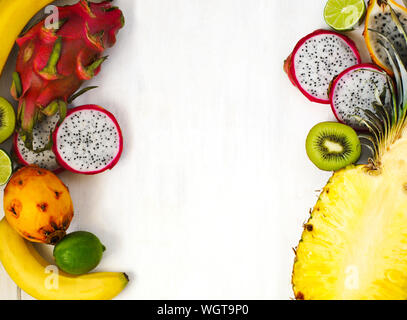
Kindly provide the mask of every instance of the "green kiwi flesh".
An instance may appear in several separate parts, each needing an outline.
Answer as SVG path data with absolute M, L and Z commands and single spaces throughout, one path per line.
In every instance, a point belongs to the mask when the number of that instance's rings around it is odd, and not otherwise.
M 14 109 L 12 105 L 5 99 L 1 97 L 0 98 L 0 143 L 2 143 L 10 137 L 13 133 L 15 128 L 16 118 Z
M 344 124 L 333 122 L 322 122 L 313 127 L 309 133 L 306 140 L 306 149 L 309 159 L 320 169 L 326 171 L 335 171 L 345 167 L 358 161 L 361 154 L 361 145 L 357 134 L 354 129 Z

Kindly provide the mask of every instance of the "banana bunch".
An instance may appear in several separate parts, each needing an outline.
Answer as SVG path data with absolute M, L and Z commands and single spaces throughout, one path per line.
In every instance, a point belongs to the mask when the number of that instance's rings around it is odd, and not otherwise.
M 126 273 L 106 272 L 91 273 L 79 276 L 74 276 L 66 274 L 60 271 L 41 257 L 30 242 L 25 240 L 10 226 L 5 218 L 0 223 L 0 259 L 6 271 L 19 287 L 34 298 L 44 300 L 105 300 L 112 299 L 122 291 L 129 281 Z

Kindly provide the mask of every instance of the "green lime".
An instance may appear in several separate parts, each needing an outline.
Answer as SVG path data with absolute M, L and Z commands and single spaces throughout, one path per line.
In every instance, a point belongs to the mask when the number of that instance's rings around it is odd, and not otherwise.
M 9 156 L 5 151 L 0 149 L 0 185 L 3 185 L 7 183 L 10 178 L 12 174 L 13 169 L 12 168 L 12 162 Z
M 0 143 L 2 143 L 10 137 L 13 133 L 15 128 L 15 124 L 16 120 L 15 113 L 13 106 L 5 99 L 1 97 L 0 98 Z
M 53 254 L 57 265 L 60 269 L 67 273 L 75 275 L 79 275 L 87 273 L 97 267 L 102 258 L 105 248 L 97 237 L 93 233 L 82 231 L 78 231 L 69 234 L 60 241 L 54 248 Z
M 344 31 L 353 29 L 357 25 L 358 25 L 363 18 L 366 12 L 366 7 L 365 0 L 328 0 L 324 10 L 324 18 L 327 24 L 332 28 L 338 31 Z

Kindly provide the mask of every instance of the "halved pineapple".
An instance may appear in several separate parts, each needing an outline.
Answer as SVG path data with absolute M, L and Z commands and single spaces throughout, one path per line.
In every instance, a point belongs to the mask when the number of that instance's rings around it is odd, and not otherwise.
M 384 166 L 380 174 L 365 166 L 350 167 L 335 173 L 324 189 L 308 221 L 305 225 L 302 238 L 297 248 L 292 281 L 296 299 L 407 299 L 407 162 L 400 158 L 400 163 L 388 169 Z M 407 161 L 407 138 L 404 144 L 405 157 Z
M 393 70 L 395 83 L 388 77 L 388 85 L 392 95 L 392 106 L 385 106 L 383 97 L 379 97 L 375 106 L 376 114 L 366 112 L 364 119 L 360 119 L 370 130 L 371 136 L 365 138 L 370 140 L 374 156 L 367 165 L 351 166 L 335 173 L 323 190 L 309 220 L 305 225 L 301 240 L 297 248 L 292 280 L 294 294 L 297 299 L 407 299 L 407 69 L 395 47 L 387 37 L 374 30 L 369 30 L 376 33 L 379 44 L 383 46 Z M 397 15 L 385 0 L 380 0 L 382 6 L 387 6 L 403 39 L 407 43 L 407 35 Z

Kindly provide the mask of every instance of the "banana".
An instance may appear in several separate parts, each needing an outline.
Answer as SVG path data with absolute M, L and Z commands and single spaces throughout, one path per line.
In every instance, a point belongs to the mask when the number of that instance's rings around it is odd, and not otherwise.
M 47 5 L 53 2 L 53 0 L 0 0 L 0 76 L 1 74 L 16 40 L 18 36 L 29 21 L 37 12 Z
M 31 243 L 25 240 L 4 219 L 0 221 L 0 259 L 5 269 L 18 286 L 34 298 L 45 300 L 103 300 L 112 299 L 122 291 L 129 281 L 125 273 L 104 272 L 92 273 L 80 276 L 74 276 L 64 273 L 53 266 L 40 256 Z M 55 0 L 0 0 L 0 76 L 3 70 L 12 49 L 17 38 L 32 17 L 40 10 Z
M 56 267 L 45 261 L 35 249 L 31 243 L 23 239 L 8 223 L 5 218 L 0 223 L 0 259 L 6 271 L 19 287 L 34 298 L 44 300 L 105 300 L 112 299 L 122 291 L 129 281 L 127 275 L 123 273 L 105 272 L 91 273 L 79 276 L 74 276 L 63 273 L 62 271 L 56 272 Z

